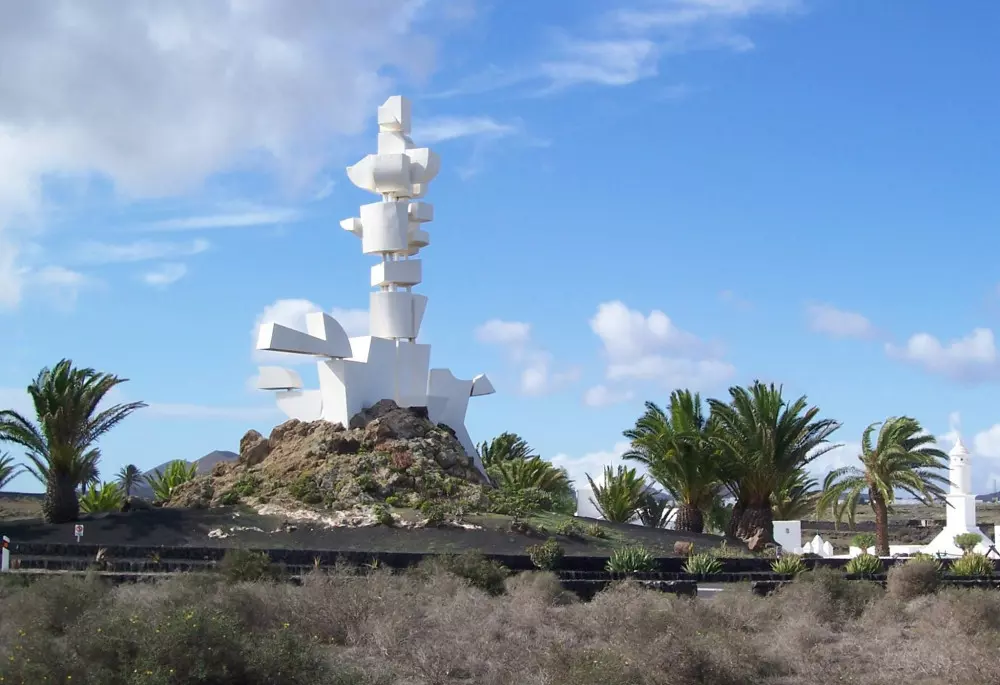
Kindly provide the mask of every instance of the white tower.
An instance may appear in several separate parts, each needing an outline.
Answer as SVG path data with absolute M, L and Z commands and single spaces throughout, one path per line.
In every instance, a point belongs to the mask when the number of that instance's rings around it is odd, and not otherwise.
M 947 496 L 946 519 L 946 528 L 923 549 L 926 553 L 957 556 L 963 553 L 955 544 L 954 539 L 958 534 L 973 533 L 981 536 L 985 552 L 993 542 L 976 526 L 976 500 L 971 487 L 971 470 L 970 455 L 959 436 L 949 455 L 949 472 L 950 490 Z
M 469 398 L 495 392 L 485 374 L 469 380 L 456 379 L 448 369 L 429 369 L 431 345 L 416 343 L 428 298 L 411 290 L 422 281 L 422 261 L 413 257 L 429 244 L 429 235 L 422 227 L 433 219 L 433 205 L 419 200 L 439 171 L 440 157 L 428 148 L 416 148 L 408 135 L 411 129 L 410 102 L 401 96 L 392 96 L 378 110 L 377 150 L 346 170 L 353 185 L 380 196 L 380 201 L 360 206 L 360 216 L 342 221 L 341 226 L 361 239 L 362 252 L 380 259 L 371 269 L 370 286 L 378 289 L 370 293 L 369 336 L 348 338 L 340 323 L 325 313 L 309 314 L 306 333 L 274 323 L 263 323 L 259 329 L 257 349 L 316 356 L 320 389 L 306 391 L 297 372 L 280 367 L 261 367 L 257 388 L 276 391 L 278 405 L 289 417 L 306 421 L 325 420 L 346 425 L 355 414 L 385 398 L 405 407 L 426 407 L 431 421 L 449 426 L 482 472 L 483 468 L 474 444 L 464 425 Z

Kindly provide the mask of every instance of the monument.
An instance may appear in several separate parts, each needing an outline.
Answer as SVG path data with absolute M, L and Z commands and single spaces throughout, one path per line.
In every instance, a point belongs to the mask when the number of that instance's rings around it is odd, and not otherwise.
M 957 535 L 971 533 L 979 535 L 984 553 L 993 543 L 976 525 L 976 498 L 972 492 L 970 455 L 959 436 L 949 455 L 949 473 L 950 489 L 946 499 L 946 527 L 922 550 L 926 553 L 959 556 L 963 553 L 955 544 L 954 539 Z
M 383 399 L 391 399 L 402 407 L 424 407 L 431 422 L 448 425 L 481 472 L 486 472 L 464 422 L 470 398 L 495 392 L 487 376 L 479 375 L 470 380 L 457 379 L 448 368 L 429 369 L 431 346 L 417 341 L 428 298 L 411 290 L 422 281 L 422 261 L 414 257 L 431 242 L 425 227 L 433 218 L 433 205 L 420 200 L 439 171 L 440 157 L 428 148 L 415 147 L 409 136 L 411 129 L 411 104 L 405 97 L 393 96 L 378 108 L 377 150 L 346 170 L 353 185 L 380 196 L 380 201 L 360 206 L 360 216 L 343 220 L 340 226 L 361 239 L 362 253 L 380 258 L 371 271 L 369 313 L 369 335 L 349 338 L 340 323 L 322 311 L 307 315 L 305 332 L 271 322 L 260 325 L 256 349 L 314 356 L 317 360 L 319 389 L 305 389 L 298 372 L 281 366 L 260 367 L 257 388 L 276 392 L 278 406 L 288 417 L 305 421 L 323 420 L 348 425 L 352 416 Z

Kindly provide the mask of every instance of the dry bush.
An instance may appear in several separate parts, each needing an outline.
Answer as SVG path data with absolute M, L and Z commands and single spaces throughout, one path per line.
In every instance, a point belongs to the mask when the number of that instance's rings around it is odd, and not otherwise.
M 939 563 L 934 560 L 916 559 L 900 565 L 893 566 L 889 571 L 887 577 L 887 590 L 889 595 L 900 600 L 909 600 L 919 596 L 935 593 L 940 585 L 941 568 Z
M 741 587 L 707 601 L 648 591 L 635 582 L 617 583 L 586 604 L 567 597 L 553 574 L 538 572 L 507 577 L 504 595 L 492 595 L 440 566 L 407 573 L 314 572 L 299 586 L 261 582 L 229 584 L 220 578 L 183 575 L 162 583 L 122 586 L 109 590 L 94 581 L 68 578 L 45 579 L 28 588 L 9 590 L 0 619 L 0 676 L 7 682 L 67 682 L 101 685 L 227 683 L 322 683 L 370 685 L 809 685 L 828 682 L 854 682 L 869 685 L 976 685 L 1000 681 L 1000 593 L 966 590 L 915 596 L 894 586 L 888 593 L 865 581 L 846 581 L 833 572 L 809 572 L 770 598 L 757 598 Z

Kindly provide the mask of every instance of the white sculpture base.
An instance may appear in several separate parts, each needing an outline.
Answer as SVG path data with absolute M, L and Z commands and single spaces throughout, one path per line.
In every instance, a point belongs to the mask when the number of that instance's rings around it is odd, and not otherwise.
M 938 555 L 961 556 L 963 551 L 954 543 L 954 538 L 958 535 L 969 533 L 977 535 L 981 538 L 981 548 L 976 550 L 985 553 L 993 543 L 976 525 L 976 501 L 974 495 L 956 494 L 947 495 L 946 524 L 945 529 L 940 533 L 927 545 L 922 549 L 925 553 Z

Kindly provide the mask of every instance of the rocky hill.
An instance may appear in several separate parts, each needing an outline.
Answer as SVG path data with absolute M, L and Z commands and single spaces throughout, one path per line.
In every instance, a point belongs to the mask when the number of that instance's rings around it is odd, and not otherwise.
M 475 511 L 488 505 L 488 485 L 449 428 L 429 422 L 425 408 L 401 408 L 389 400 L 384 400 L 352 417 L 348 427 L 323 421 L 309 422 L 290 420 L 274 428 L 268 438 L 251 430 L 241 439 L 239 458 L 234 462 L 219 462 L 209 473 L 179 487 L 167 505 L 171 507 L 207 507 L 243 503 L 264 511 L 287 514 L 290 510 L 308 508 L 313 511 L 336 512 L 331 518 L 342 520 L 370 518 L 373 505 L 383 503 L 393 507 L 419 507 L 425 503 L 449 502 Z

